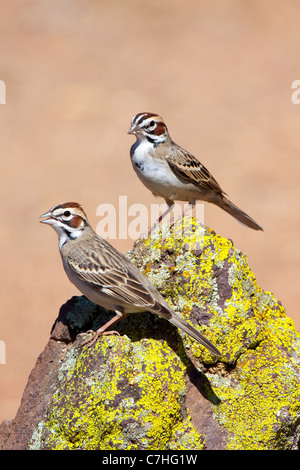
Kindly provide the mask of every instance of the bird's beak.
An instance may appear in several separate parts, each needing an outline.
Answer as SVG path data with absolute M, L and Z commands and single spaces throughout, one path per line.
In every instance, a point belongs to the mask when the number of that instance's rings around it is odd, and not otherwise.
M 135 134 L 137 131 L 137 129 L 135 125 L 133 124 L 130 128 L 128 132 L 128 134 Z
M 41 222 L 39 223 L 51 224 L 49 225 L 53 224 L 54 220 L 55 220 L 52 216 L 50 211 L 49 211 L 45 213 L 40 216 L 39 219 L 44 219 L 42 220 L 38 220 Z

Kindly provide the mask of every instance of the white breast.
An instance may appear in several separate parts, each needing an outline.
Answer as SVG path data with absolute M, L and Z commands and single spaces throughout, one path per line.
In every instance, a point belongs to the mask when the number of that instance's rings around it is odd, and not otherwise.
M 147 141 L 142 141 L 134 150 L 131 156 L 133 168 L 142 182 L 154 195 L 164 197 L 162 198 L 177 200 L 188 200 L 189 198 L 185 191 L 195 190 L 194 186 L 180 181 L 171 169 L 165 157 L 163 158 L 157 158 L 153 157 L 153 151 L 155 154 L 155 149 L 153 149 L 153 144 Z

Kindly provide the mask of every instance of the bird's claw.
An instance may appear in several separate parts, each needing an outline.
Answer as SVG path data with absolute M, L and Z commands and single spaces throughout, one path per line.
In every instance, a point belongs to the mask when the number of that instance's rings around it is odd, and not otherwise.
M 118 332 L 114 330 L 106 331 L 102 331 L 100 327 L 100 329 L 96 331 L 92 330 L 88 330 L 87 332 L 79 334 L 82 335 L 92 335 L 90 336 L 92 337 L 88 338 L 81 343 L 81 347 L 82 347 L 87 344 L 89 345 L 89 347 L 93 345 L 97 340 L 100 336 L 116 334 L 116 335 L 120 335 L 119 332 Z

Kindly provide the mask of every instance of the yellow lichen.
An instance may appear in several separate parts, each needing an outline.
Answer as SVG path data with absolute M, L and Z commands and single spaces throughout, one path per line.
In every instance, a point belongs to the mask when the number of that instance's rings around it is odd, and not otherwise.
M 149 246 L 155 245 L 156 253 L 160 251 L 163 264 L 165 250 L 173 250 L 174 270 L 178 277 L 172 281 L 172 290 L 168 289 L 169 284 L 166 279 L 161 279 L 161 291 L 168 299 L 171 305 L 180 306 L 179 314 L 188 319 L 194 305 L 202 307 L 211 315 L 209 328 L 198 326 L 224 353 L 225 362 L 237 364 L 228 378 L 208 374 L 214 387 L 214 392 L 221 400 L 220 404 L 214 406 L 215 419 L 229 431 L 228 449 L 264 449 L 291 448 L 292 437 L 283 430 L 286 423 L 279 420 L 283 409 L 287 411 L 289 426 L 293 427 L 300 416 L 300 380 L 299 358 L 296 364 L 288 354 L 297 343 L 299 355 L 299 333 L 296 332 L 292 321 L 286 317 L 284 308 L 271 293 L 263 291 L 258 285 L 245 255 L 235 248 L 232 242 L 221 237 L 210 230 L 203 231 L 194 219 L 190 221 L 190 230 L 184 232 L 184 237 L 180 240 L 176 235 L 176 225 L 167 240 L 158 237 L 155 241 L 148 240 Z M 228 282 L 227 296 L 222 303 L 215 273 L 218 269 L 227 273 Z M 201 357 L 209 363 L 209 354 L 193 344 L 192 350 L 194 357 Z M 152 278 L 151 261 L 145 258 L 143 266 L 147 266 L 147 274 Z M 157 277 L 163 273 L 159 268 L 152 268 Z M 186 252 L 186 247 L 197 247 Z
M 179 428 L 186 428 L 185 440 L 189 440 L 191 448 L 202 448 L 203 440 L 193 427 L 189 417 L 182 419 L 182 399 L 185 389 L 184 372 L 185 368 L 176 354 L 162 343 L 151 339 L 133 343 L 126 337 L 104 337 L 97 342 L 92 354 L 87 346 L 80 351 L 70 348 L 60 374 L 60 380 L 52 399 L 51 405 L 44 423 L 36 432 L 31 444 L 32 449 L 43 434 L 48 436 L 43 438 L 46 448 L 59 449 L 100 449 L 104 450 L 119 449 L 157 449 L 168 448 L 169 440 L 174 447 Z M 75 355 L 77 361 L 72 361 Z M 180 448 L 180 438 L 177 444 Z
M 204 437 L 193 427 L 193 421 L 184 406 L 186 364 L 184 346 L 188 349 L 196 364 L 205 364 L 207 376 L 216 399 L 207 401 L 207 406 L 212 411 L 215 425 L 222 428 L 227 437 L 224 445 L 229 449 L 287 449 L 293 447 L 293 435 L 290 430 L 295 428 L 300 418 L 300 373 L 299 358 L 300 340 L 291 320 L 287 318 L 283 307 L 272 294 L 265 292 L 259 287 L 245 255 L 235 248 L 232 242 L 199 225 L 195 219 L 186 217 L 184 228 L 176 223 L 167 235 L 158 229 L 155 237 L 138 243 L 129 256 L 157 287 L 176 312 L 205 334 L 222 352 L 222 367 L 216 366 L 217 359 L 197 343 L 181 332 L 182 346 L 177 345 L 176 354 L 163 337 L 163 332 L 157 337 L 141 339 L 149 324 L 143 314 L 136 314 L 121 321 L 128 336 L 100 338 L 94 349 L 70 347 L 58 373 L 58 385 L 53 395 L 50 407 L 44 421 L 40 422 L 32 438 L 31 446 L 61 449 L 202 449 L 205 445 Z

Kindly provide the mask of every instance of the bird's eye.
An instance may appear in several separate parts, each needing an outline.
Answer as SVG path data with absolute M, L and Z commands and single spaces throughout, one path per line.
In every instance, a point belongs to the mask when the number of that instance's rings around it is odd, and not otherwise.
M 156 122 L 153 120 L 151 120 L 147 126 L 147 128 L 149 131 L 153 131 L 156 127 Z
M 71 216 L 71 212 L 69 210 L 65 210 L 67 211 L 64 211 L 63 215 L 65 215 L 63 216 L 67 218 Z

